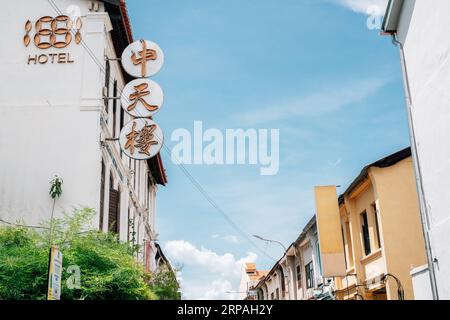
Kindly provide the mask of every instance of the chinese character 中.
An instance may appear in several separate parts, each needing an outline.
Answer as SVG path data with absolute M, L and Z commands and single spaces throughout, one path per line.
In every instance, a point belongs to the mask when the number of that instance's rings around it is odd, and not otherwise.
M 145 40 L 140 40 L 140 41 L 142 45 L 142 51 L 138 51 L 138 56 L 134 51 L 131 58 L 131 59 L 133 63 L 135 66 L 140 65 L 141 65 L 141 69 L 142 77 L 146 77 L 147 71 L 147 61 L 154 60 L 158 59 L 157 58 L 157 54 L 156 50 L 150 49 L 147 48 L 147 44 Z
M 135 86 L 134 85 L 135 92 L 131 94 L 130 94 L 129 98 L 132 103 L 126 110 L 130 111 L 134 110 L 138 103 L 139 102 L 141 102 L 147 110 L 152 112 L 158 110 L 158 106 L 148 104 L 145 100 L 144 97 L 148 96 L 150 95 L 150 91 L 146 90 L 148 89 L 148 84 L 146 83 L 142 83 L 142 84 Z

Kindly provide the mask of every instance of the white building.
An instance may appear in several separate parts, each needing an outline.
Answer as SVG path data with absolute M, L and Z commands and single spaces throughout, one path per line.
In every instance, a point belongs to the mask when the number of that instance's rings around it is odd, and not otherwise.
M 317 231 L 316 218 L 315 215 L 307 224 L 295 242 L 290 245 L 283 256 L 273 267 L 264 278 L 263 277 L 254 287 L 257 293 L 258 300 L 316 300 L 333 299 L 333 287 L 331 281 L 323 278 L 322 273 L 320 250 Z
M 266 276 L 268 272 L 266 271 L 257 270 L 255 263 L 245 263 L 242 268 L 241 279 L 239 289 L 239 296 L 240 300 L 257 300 L 256 291 L 253 290 L 259 281 Z
M 428 255 L 428 267 L 412 270 L 415 296 L 423 298 L 450 299 L 450 247 L 447 242 L 450 231 L 450 145 L 447 140 L 450 134 L 450 39 L 449 35 L 450 23 L 448 16 L 450 9 L 450 1 L 446 0 L 390 0 L 383 25 L 383 32 L 391 35 L 400 49 L 400 54 L 403 71 L 407 109 L 410 121 L 411 142 L 418 181 L 418 187 Z
M 62 211 L 71 212 L 73 207 L 91 207 L 98 213 L 92 227 L 117 233 L 121 240 L 133 241 L 143 247 L 140 258 L 152 270 L 156 268 L 154 257 L 156 253 L 155 208 L 157 185 L 165 185 L 167 181 L 160 155 L 148 161 L 134 161 L 122 155 L 117 140 L 121 127 L 132 119 L 121 109 L 120 100 L 107 98 L 117 97 L 125 84 L 131 80 L 123 72 L 118 58 L 126 46 L 133 41 L 130 24 L 124 0 L 93 1 L 83 0 L 19 0 L 3 2 L 0 23 L 3 40 L 0 63 L 2 74 L 0 81 L 0 117 L 2 121 L 0 128 L 0 218 L 5 221 L 14 222 L 20 219 L 31 226 L 50 218 L 52 202 L 49 196 L 49 182 L 56 174 L 64 180 L 62 197 L 57 201 L 56 215 L 61 215 Z

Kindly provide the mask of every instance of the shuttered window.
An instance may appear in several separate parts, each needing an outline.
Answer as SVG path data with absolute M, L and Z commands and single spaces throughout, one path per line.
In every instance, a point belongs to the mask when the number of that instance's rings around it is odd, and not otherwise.
M 312 261 L 305 266 L 306 282 L 306 284 L 308 289 L 313 288 L 314 284 L 314 278 L 313 265 Z
M 113 101 L 113 124 L 112 133 L 113 137 L 116 137 L 116 133 L 117 117 L 117 99 L 115 99 L 117 97 L 118 93 L 118 84 L 117 80 L 114 81 L 113 94 L 114 99 Z
M 366 256 L 370 254 L 371 252 L 370 239 L 369 228 L 367 214 L 365 211 L 361 214 L 361 226 L 363 238 L 363 246 L 364 252 Z
M 120 229 L 119 230 L 120 224 L 119 226 L 120 216 L 120 193 L 117 189 L 116 191 L 111 180 L 109 196 L 109 213 L 108 230 L 113 233 L 118 234 Z
M 299 265 L 297 265 L 296 268 L 297 287 L 299 289 L 303 288 L 302 287 L 302 283 L 301 270 L 301 266 Z
M 104 86 L 106 89 L 106 97 L 104 97 L 104 101 L 105 107 L 107 114 L 109 113 L 109 99 L 108 99 L 110 91 L 110 84 L 109 86 L 110 80 L 110 75 L 111 71 L 110 64 L 109 60 L 106 61 L 105 72 L 105 82 Z M 108 119 L 107 120 L 108 122 Z
M 103 160 L 102 159 L 101 172 L 101 179 L 100 198 L 100 209 L 99 226 L 99 230 L 102 231 L 103 230 L 104 212 L 104 207 L 105 187 L 105 165 Z

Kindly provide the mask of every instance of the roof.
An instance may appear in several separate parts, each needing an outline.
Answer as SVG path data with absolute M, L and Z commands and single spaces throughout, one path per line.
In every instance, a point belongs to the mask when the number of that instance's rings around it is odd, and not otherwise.
M 245 263 L 245 269 L 247 272 L 256 271 L 256 264 L 254 263 Z
M 399 20 L 401 11 L 403 6 L 404 0 L 389 0 L 389 1 L 384 18 L 382 26 L 382 31 L 386 33 L 395 33 L 397 30 Z
M 116 53 L 124 51 L 127 46 L 134 41 L 133 36 L 130 18 L 128 12 L 125 0 L 102 0 L 110 17 L 113 28 L 111 35 Z M 149 168 L 156 183 L 165 186 L 168 181 L 167 177 L 160 153 L 157 156 L 148 160 Z M 122 70 L 126 82 L 133 81 L 132 77 Z
M 360 173 L 353 181 L 343 194 L 339 196 L 339 204 L 342 204 L 344 200 L 344 196 L 349 194 L 361 183 L 367 178 L 369 169 L 372 167 L 382 168 L 389 167 L 411 156 L 411 148 L 409 147 L 383 158 L 368 165 L 364 167 Z
M 314 215 L 306 225 L 303 229 L 302 232 L 297 239 L 294 244 L 298 244 L 302 242 L 309 230 L 311 230 L 316 224 L 316 216 Z
M 257 270 L 256 269 L 256 273 L 252 275 L 248 275 L 251 281 L 258 281 L 265 277 L 266 277 L 269 272 L 270 271 L 263 270 L 265 271 Z
M 299 236 L 296 241 L 289 246 L 287 250 L 289 252 L 290 248 L 299 243 L 303 240 L 307 233 L 312 228 L 316 225 L 316 216 L 314 215 L 305 226 L 302 231 L 302 232 Z M 270 271 L 263 271 L 267 273 L 263 276 L 258 279 L 259 281 L 255 288 L 258 287 L 263 284 L 263 283 L 268 277 L 271 273 L 280 267 L 280 262 L 284 259 L 285 255 L 282 256 L 274 265 Z

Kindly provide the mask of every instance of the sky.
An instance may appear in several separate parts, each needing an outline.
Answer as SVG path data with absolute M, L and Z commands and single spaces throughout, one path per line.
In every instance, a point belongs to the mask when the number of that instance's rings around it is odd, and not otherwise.
M 170 153 L 161 153 L 169 180 L 168 186 L 159 188 L 157 200 L 157 221 L 158 239 L 172 264 L 180 268 L 179 276 L 184 299 L 237 299 L 242 264 L 247 261 L 255 261 L 259 269 L 270 269 L 283 252 L 282 247 L 252 238 L 255 234 L 280 241 L 287 246 L 295 240 L 314 213 L 314 185 L 342 185 L 337 191 L 342 193 L 365 165 L 406 147 L 409 143 L 398 50 L 388 37 L 380 36 L 379 30 L 368 28 L 378 17 L 368 19 L 367 11 L 383 15 L 387 0 L 163 0 L 127 0 L 135 39 L 148 39 L 159 44 L 165 55 L 165 64 L 161 72 L 153 78 L 164 90 L 165 99 L 163 107 L 154 120 L 164 129 L 166 146 L 171 150 L 177 143 L 170 138 L 175 129 L 184 128 L 193 133 L 194 121 L 202 121 L 204 129 L 215 128 L 223 132 L 227 129 L 280 129 L 280 165 L 278 175 L 261 176 L 258 165 L 186 165 L 182 167 L 171 161 Z M 187 177 L 186 170 L 214 202 L 208 201 Z

